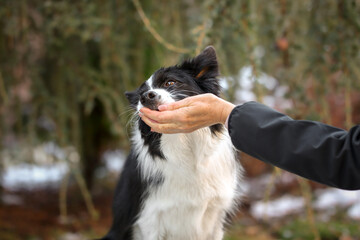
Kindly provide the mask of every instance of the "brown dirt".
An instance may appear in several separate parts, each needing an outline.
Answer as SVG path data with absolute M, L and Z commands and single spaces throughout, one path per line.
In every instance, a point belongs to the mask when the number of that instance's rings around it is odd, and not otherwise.
M 58 197 L 58 192 L 51 190 L 37 190 L 33 191 L 21 191 L 13 192 L 5 191 L 5 194 L 15 195 L 21 198 L 24 202 L 20 205 L 8 205 L 0 204 L 0 239 L 4 240 L 27 239 L 38 239 L 49 240 L 58 239 L 59 234 L 68 232 L 73 233 L 86 232 L 89 237 L 99 237 L 105 234 L 111 223 L 111 211 L 112 193 L 99 195 L 94 197 L 94 201 L 96 208 L 100 215 L 98 220 L 91 219 L 87 211 L 84 203 L 81 197 L 77 195 L 76 190 L 69 192 L 68 196 L 68 219 L 67 223 L 61 223 L 60 219 Z

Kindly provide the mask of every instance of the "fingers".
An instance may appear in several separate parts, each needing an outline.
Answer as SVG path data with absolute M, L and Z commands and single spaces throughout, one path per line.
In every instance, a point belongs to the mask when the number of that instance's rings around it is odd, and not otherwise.
M 144 108 L 140 109 L 140 114 L 139 114 L 143 122 L 144 121 L 151 129 L 151 131 L 155 132 L 168 134 L 181 133 L 186 133 L 191 132 L 188 127 L 182 128 L 187 125 L 185 124 L 179 124 L 178 119 L 181 119 L 181 117 L 173 116 L 174 112 L 160 112 L 151 110 L 147 108 Z
M 169 111 L 178 109 L 183 107 L 188 106 L 192 99 L 190 97 L 179 101 L 162 105 L 161 105 L 157 108 L 161 111 Z
M 160 112 L 153 110 L 151 110 L 147 108 L 141 108 L 140 111 L 141 115 L 140 115 L 141 117 L 145 115 L 148 118 L 153 120 L 157 122 L 162 122 L 163 116 L 163 114 L 160 114 Z
M 177 131 L 172 130 L 174 129 L 178 129 L 174 127 L 173 124 L 161 124 L 152 120 L 145 116 L 142 116 L 141 118 L 150 128 L 151 126 L 151 131 L 154 132 L 169 134 L 177 133 L 181 132 L 179 130 Z
M 147 108 L 141 108 L 140 111 L 141 114 L 157 122 L 162 123 L 167 123 L 176 121 L 179 117 L 179 113 L 181 116 L 181 113 L 175 112 L 168 112 L 166 111 L 162 112 L 151 110 Z

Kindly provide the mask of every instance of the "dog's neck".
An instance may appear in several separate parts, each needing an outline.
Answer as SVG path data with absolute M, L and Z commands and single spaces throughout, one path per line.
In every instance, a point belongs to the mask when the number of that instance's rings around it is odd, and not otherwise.
M 139 163 L 144 179 L 148 179 L 160 174 L 157 170 L 165 167 L 163 166 L 174 164 L 178 167 L 191 168 L 195 168 L 201 159 L 205 159 L 207 155 L 211 155 L 212 154 L 217 143 L 223 136 L 224 132 L 224 128 L 222 126 L 215 130 L 210 127 L 202 128 L 191 133 L 169 134 L 161 134 L 149 131 L 139 130 L 144 128 L 139 125 L 141 122 L 136 124 L 133 132 L 132 143 L 135 151 L 141 161 Z

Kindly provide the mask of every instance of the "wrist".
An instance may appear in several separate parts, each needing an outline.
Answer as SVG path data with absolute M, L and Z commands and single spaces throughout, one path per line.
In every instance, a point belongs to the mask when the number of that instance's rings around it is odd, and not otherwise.
M 222 99 L 220 99 L 222 103 L 221 104 L 219 107 L 220 111 L 220 116 L 219 123 L 226 125 L 225 124 L 230 114 L 235 107 L 235 105 Z

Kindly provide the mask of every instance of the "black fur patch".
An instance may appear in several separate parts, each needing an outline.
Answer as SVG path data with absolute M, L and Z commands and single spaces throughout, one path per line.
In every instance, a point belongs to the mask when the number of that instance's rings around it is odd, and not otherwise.
M 139 122 L 139 129 L 141 133 L 141 135 L 144 140 L 144 145 L 148 146 L 148 151 L 150 155 L 154 158 L 154 157 L 158 157 L 161 159 L 165 159 L 165 158 L 160 148 L 160 139 L 162 134 L 149 131 L 151 130 L 149 126 L 147 125 L 140 119 Z
M 132 151 L 127 159 L 115 192 L 114 200 L 113 205 L 113 223 L 111 228 L 108 234 L 103 239 L 119 240 L 132 239 L 133 230 L 132 227 L 136 220 L 142 206 L 143 199 L 146 198 L 146 191 L 148 183 L 142 180 L 140 171 L 139 171 L 137 159 L 137 155 Z
M 144 180 L 141 176 L 140 170 L 138 166 L 138 154 L 131 151 L 126 161 L 119 181 L 115 191 L 113 206 L 113 223 L 109 233 L 101 240 L 127 240 L 132 239 L 133 233 L 133 225 L 137 219 L 143 203 L 148 196 L 148 188 L 155 188 L 162 184 L 164 180 L 160 174 L 152 177 L 148 180 Z

